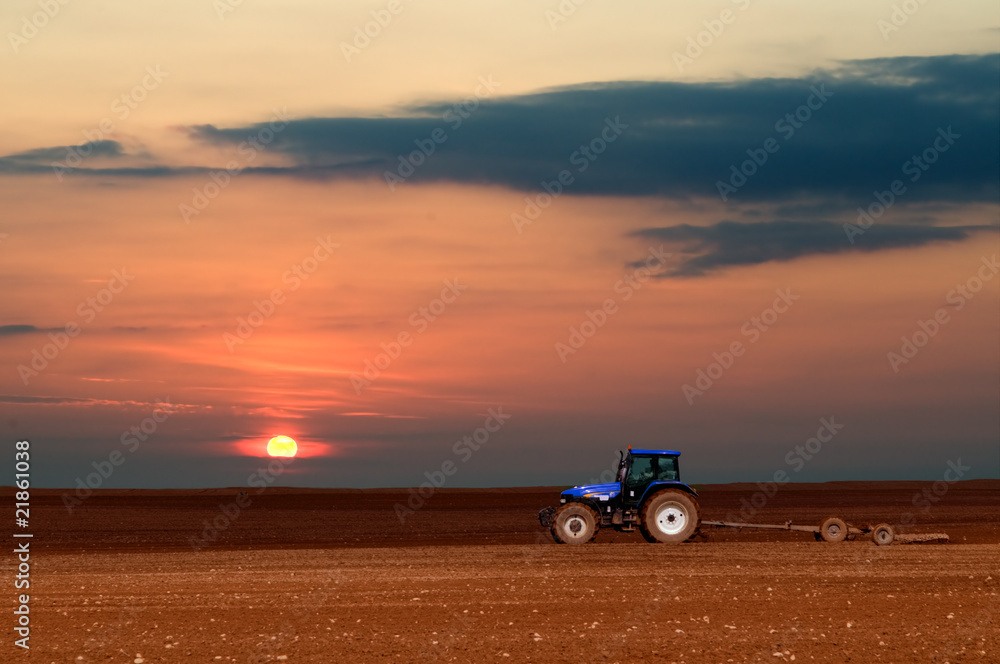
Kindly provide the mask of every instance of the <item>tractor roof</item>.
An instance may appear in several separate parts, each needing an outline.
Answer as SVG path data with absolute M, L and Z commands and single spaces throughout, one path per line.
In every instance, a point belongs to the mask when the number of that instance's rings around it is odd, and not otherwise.
M 681 453 L 677 451 L 667 450 L 634 449 L 629 449 L 631 454 L 665 455 L 674 455 L 679 456 Z

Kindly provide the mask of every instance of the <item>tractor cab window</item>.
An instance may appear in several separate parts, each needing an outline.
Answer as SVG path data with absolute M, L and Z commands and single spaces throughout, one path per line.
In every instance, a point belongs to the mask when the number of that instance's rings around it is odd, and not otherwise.
M 676 481 L 678 477 L 676 457 L 660 455 L 653 456 L 633 456 L 626 481 L 628 487 L 639 487 L 644 486 L 654 481 Z

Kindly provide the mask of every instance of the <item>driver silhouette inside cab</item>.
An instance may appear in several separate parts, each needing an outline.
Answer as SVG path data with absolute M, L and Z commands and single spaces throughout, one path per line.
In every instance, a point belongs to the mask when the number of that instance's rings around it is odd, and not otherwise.
M 652 457 L 651 462 L 650 469 L 643 479 L 650 482 L 654 481 L 658 479 L 660 474 L 659 457 Z
M 635 487 L 642 487 L 657 478 L 659 472 L 658 459 L 654 458 L 640 457 L 634 459 L 628 481 L 629 485 Z

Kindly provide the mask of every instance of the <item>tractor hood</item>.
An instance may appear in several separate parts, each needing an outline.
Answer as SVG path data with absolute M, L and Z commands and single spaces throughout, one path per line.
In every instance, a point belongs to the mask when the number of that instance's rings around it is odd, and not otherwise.
M 598 484 L 577 486 L 562 492 L 562 498 L 571 497 L 578 499 L 585 497 L 596 500 L 610 500 L 615 497 L 620 493 L 620 485 L 617 483 L 608 483 L 604 484 Z

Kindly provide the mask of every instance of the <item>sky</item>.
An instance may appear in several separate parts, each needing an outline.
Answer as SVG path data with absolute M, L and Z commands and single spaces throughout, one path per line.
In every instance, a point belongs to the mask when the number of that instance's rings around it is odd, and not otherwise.
M 782 470 L 794 481 L 943 479 L 1000 477 L 1000 205 L 1000 12 L 994 3 L 794 2 L 526 2 L 185 0 L 137 3 L 10 0 L 0 10 L 0 119 L 0 428 L 8 441 L 31 440 L 33 483 L 46 487 L 165 488 L 244 486 L 268 463 L 267 439 L 288 434 L 300 450 L 274 477 L 279 485 L 327 487 L 574 485 L 599 478 L 625 446 L 681 450 L 681 477 L 692 484 L 769 480 Z

